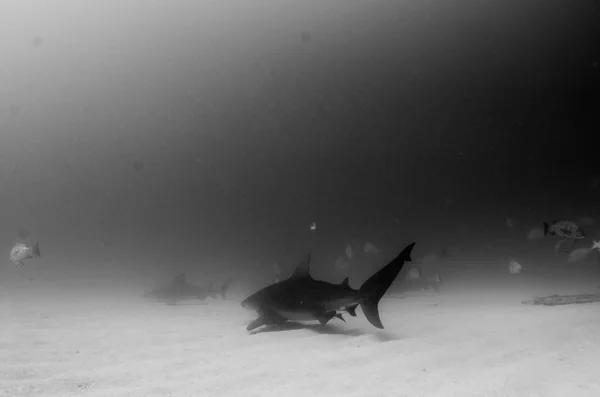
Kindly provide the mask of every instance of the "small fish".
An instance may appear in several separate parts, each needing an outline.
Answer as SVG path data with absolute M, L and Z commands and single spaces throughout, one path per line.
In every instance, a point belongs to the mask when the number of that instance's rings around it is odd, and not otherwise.
M 343 257 L 341 256 L 337 258 L 334 264 L 335 269 L 340 271 L 349 269 L 349 262 Z
M 508 227 L 510 228 L 514 228 L 515 226 L 514 221 L 510 218 L 506 217 L 508 218 L 505 218 L 505 221 Z
M 416 280 L 421 278 L 421 273 L 419 269 L 415 267 L 412 268 L 411 267 L 408 273 L 407 272 L 406 279 L 409 280 Z
M 568 258 L 568 262 L 576 262 L 581 260 L 585 258 L 592 250 L 592 248 L 587 248 L 583 247 L 585 248 L 579 248 L 574 250 L 570 253 Z
M 441 258 L 439 254 L 435 253 L 431 253 L 425 255 L 422 260 L 422 264 L 427 267 L 428 266 L 432 266 L 439 262 Z
M 15 244 L 10 253 L 10 258 L 13 263 L 17 265 L 24 266 L 23 260 L 42 256 L 40 255 L 39 242 L 37 242 L 32 246 L 19 242 Z
M 574 246 L 574 240 L 564 239 L 560 239 L 556 244 L 554 249 L 555 255 L 564 254 L 565 254 L 573 250 Z
M 591 248 L 591 250 L 596 249 L 598 249 L 600 252 L 600 241 L 597 241 L 593 240 L 593 244 Z
M 540 238 L 544 236 L 544 229 L 542 228 L 535 228 L 531 230 L 530 230 L 527 236 L 528 241 L 529 240 L 532 240 Z
M 520 273 L 522 269 L 522 265 L 518 262 L 515 260 L 511 260 L 509 263 L 508 270 L 509 268 L 509 272 L 511 275 L 515 275 Z
M 275 262 L 273 266 L 274 280 L 273 278 L 272 283 L 276 283 L 280 281 L 281 269 L 281 268 L 278 262 Z
M 350 258 L 350 260 L 354 257 L 354 253 L 351 246 L 348 244 L 347 244 L 345 252 L 349 260 Z
M 373 244 L 370 242 L 366 242 L 364 246 L 364 251 L 365 253 L 369 253 L 375 255 L 376 255 L 379 253 L 379 249 Z
M 313 231 L 317 230 L 316 229 L 316 222 L 313 222 L 310 226 L 310 230 Z
M 585 237 L 585 234 L 582 228 L 579 227 L 575 222 L 569 221 L 555 221 L 550 225 L 545 222 L 543 223 L 544 231 L 544 235 L 558 236 L 569 239 L 580 239 Z
M 145 298 L 167 303 L 169 305 L 174 305 L 179 301 L 193 299 L 205 300 L 209 298 L 216 299 L 218 294 L 225 301 L 227 292 L 233 280 L 232 278 L 228 279 L 221 287 L 217 289 L 211 284 L 207 287 L 193 285 L 187 282 L 186 277 L 184 273 L 179 273 L 170 283 L 153 289 L 141 295 Z
M 437 273 L 426 275 L 424 276 L 421 271 L 417 268 L 413 267 L 409 271 L 405 278 L 404 282 L 399 288 L 398 292 L 419 291 L 428 290 L 432 289 L 436 292 L 440 292 L 440 287 L 442 283 L 442 277 Z

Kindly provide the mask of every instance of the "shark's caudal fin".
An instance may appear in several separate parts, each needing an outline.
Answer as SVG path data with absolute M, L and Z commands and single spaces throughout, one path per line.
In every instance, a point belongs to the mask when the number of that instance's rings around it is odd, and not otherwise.
M 233 278 L 230 278 L 221 286 L 220 291 L 221 296 L 224 301 L 226 298 L 227 291 L 233 280 Z
M 378 307 L 378 303 L 395 279 L 398 274 L 401 270 L 405 262 L 412 261 L 411 256 L 411 251 L 416 243 L 411 243 L 392 261 L 368 279 L 360 288 L 360 292 L 364 297 L 361 303 L 361 307 L 369 322 L 374 326 L 381 329 L 384 328 L 379 316 Z
M 41 255 L 39 247 L 39 241 L 36 241 L 32 248 L 32 254 L 36 257 L 41 257 Z

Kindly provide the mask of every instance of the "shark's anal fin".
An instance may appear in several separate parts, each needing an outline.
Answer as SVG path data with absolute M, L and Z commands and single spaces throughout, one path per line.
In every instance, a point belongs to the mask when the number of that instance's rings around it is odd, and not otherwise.
M 356 317 L 356 309 L 358 306 L 358 304 L 356 304 L 354 305 L 348 306 L 345 308 L 348 313 L 353 317 Z
M 330 311 L 332 312 L 327 312 L 316 314 L 315 313 L 315 318 L 319 321 L 321 325 L 324 325 L 328 323 L 334 317 L 339 319 L 345 322 L 341 314 L 334 311 Z
M 346 322 L 341 313 L 337 313 L 333 316 L 335 317 L 345 322 Z

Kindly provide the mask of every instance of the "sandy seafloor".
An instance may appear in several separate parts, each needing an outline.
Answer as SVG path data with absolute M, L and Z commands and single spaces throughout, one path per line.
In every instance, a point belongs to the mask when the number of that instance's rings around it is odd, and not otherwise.
M 244 329 L 254 315 L 240 307 L 239 302 L 248 291 L 238 288 L 227 300 L 191 301 L 173 307 L 139 298 L 140 290 L 115 287 L 109 291 L 99 283 L 87 285 L 78 282 L 59 290 L 50 286 L 0 283 L 0 396 L 244 396 L 461 396 L 600 396 L 600 304 L 583 304 L 549 307 L 520 304 L 524 299 L 557 293 L 588 292 L 597 288 L 598 279 L 592 276 L 570 281 L 561 276 L 552 280 L 529 279 L 524 276 L 485 283 L 466 278 L 448 281 L 441 292 L 412 292 L 402 295 L 387 295 L 380 303 L 381 316 L 386 329 L 378 330 L 370 325 L 359 310 L 355 319 L 346 314 L 347 324 L 335 319 L 324 327 L 313 324 L 303 327 L 291 326 L 275 331 L 250 334 Z

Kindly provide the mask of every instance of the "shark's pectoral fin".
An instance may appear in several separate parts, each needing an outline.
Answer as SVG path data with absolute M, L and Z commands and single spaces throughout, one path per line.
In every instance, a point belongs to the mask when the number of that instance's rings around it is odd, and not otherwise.
M 262 315 L 250 323 L 247 327 L 247 331 L 251 331 L 264 325 L 279 325 L 285 323 L 287 320 L 284 318 L 277 316 Z
M 356 309 L 358 306 L 358 304 L 357 304 L 355 305 L 354 305 L 346 307 L 346 311 L 353 317 L 356 317 Z
M 251 331 L 257 328 L 267 324 L 267 318 L 265 317 L 259 317 L 248 325 L 246 329 L 247 331 Z

